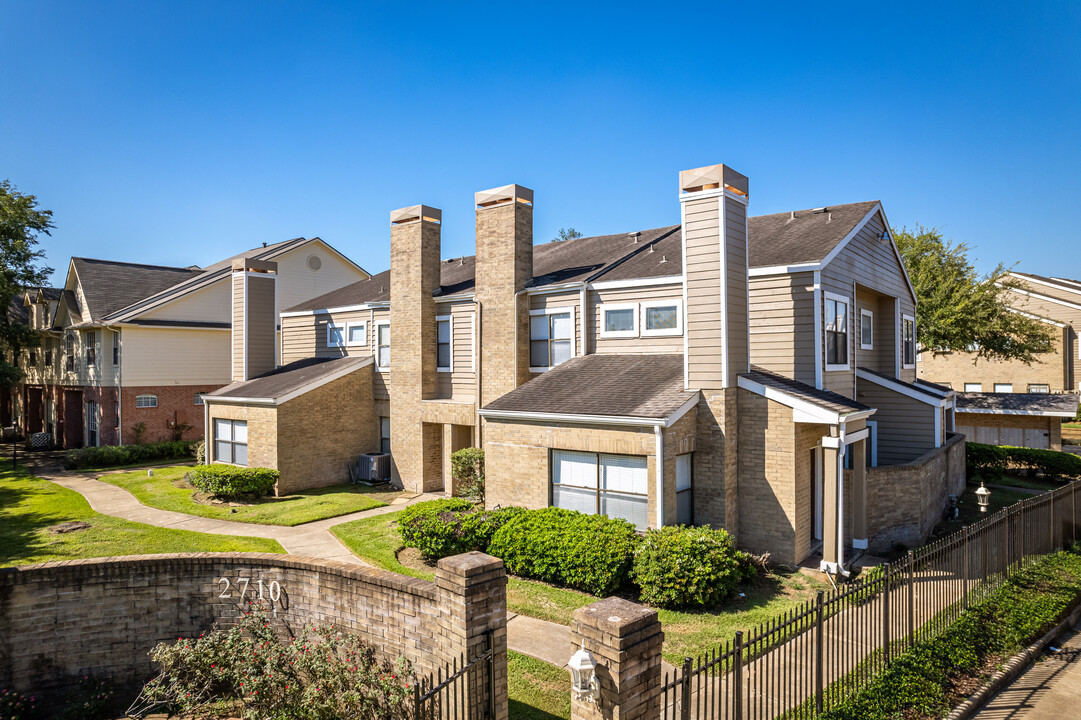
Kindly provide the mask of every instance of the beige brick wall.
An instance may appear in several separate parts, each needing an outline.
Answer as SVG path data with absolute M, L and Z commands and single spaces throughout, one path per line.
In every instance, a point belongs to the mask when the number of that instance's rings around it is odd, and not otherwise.
M 676 459 L 678 455 L 695 452 L 697 445 L 697 406 L 690 410 L 671 427 L 664 430 L 663 450 L 664 454 L 664 511 L 665 524 L 675 524 L 677 520 L 676 477 Z M 693 458 L 692 460 L 692 486 L 698 482 L 698 478 L 693 475 Z
M 1030 365 L 1014 361 L 994 361 L 977 358 L 974 353 L 957 352 L 936 356 L 929 352 L 923 352 L 917 366 L 918 376 L 928 381 L 946 384 L 958 391 L 964 391 L 964 383 L 982 383 L 982 392 L 992 392 L 995 383 L 1012 383 L 1014 392 L 1021 393 L 1028 392 L 1028 384 L 1048 384 L 1051 392 L 1072 392 L 1078 389 L 1067 385 L 1068 367 L 1064 352 L 1068 342 L 1067 329 L 1050 327 L 1054 334 L 1054 350 Z
M 212 448 L 214 419 L 219 418 L 246 421 L 248 434 L 248 466 L 280 469 L 278 463 L 278 443 L 277 408 L 272 406 L 247 406 L 208 402 L 210 425 L 207 435 L 208 457 L 210 462 L 218 462 L 218 458 L 214 455 Z
M 696 523 L 726 528 L 738 540 L 738 503 L 737 492 L 738 462 L 738 397 L 736 387 L 725 390 L 701 390 L 702 398 L 697 407 L 697 444 L 694 460 L 694 475 L 695 481 L 694 498 Z

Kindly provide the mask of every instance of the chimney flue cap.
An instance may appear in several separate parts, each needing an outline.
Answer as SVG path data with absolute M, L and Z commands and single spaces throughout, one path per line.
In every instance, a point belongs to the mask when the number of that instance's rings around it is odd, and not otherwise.
M 680 189 L 681 193 L 693 193 L 701 191 L 723 188 L 740 196 L 747 197 L 749 193 L 749 185 L 748 178 L 742 174 L 722 164 L 681 171 L 679 177 Z
M 514 202 L 518 202 L 532 207 L 534 195 L 533 190 L 516 184 L 511 184 L 475 193 L 475 203 L 478 208 L 487 208 Z
M 391 225 L 402 225 L 422 221 L 428 222 L 436 224 L 441 224 L 441 210 L 421 204 L 398 209 L 391 211 L 390 216 Z
M 277 263 L 273 261 L 260 260 L 252 258 L 239 258 L 232 261 L 231 268 L 233 272 L 252 272 L 273 273 L 277 273 Z

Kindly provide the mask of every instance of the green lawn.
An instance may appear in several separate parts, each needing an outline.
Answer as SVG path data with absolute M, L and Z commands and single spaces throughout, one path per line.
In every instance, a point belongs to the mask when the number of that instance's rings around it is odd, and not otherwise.
M 21 467 L 15 472 L 6 464 L 0 474 L 0 566 L 14 566 L 48 561 L 139 554 L 190 552 L 262 552 L 285 553 L 279 543 L 268 539 L 206 534 L 188 531 L 160 528 L 110 517 L 94 512 L 81 494 L 33 476 Z M 91 528 L 63 534 L 51 534 L 46 528 L 68 521 L 85 521 Z
M 1038 479 L 1033 477 L 1021 476 L 1008 473 L 1003 473 L 991 479 L 985 478 L 980 478 L 990 484 L 1005 485 L 1009 486 L 1043 491 L 1056 489 L 1062 486 L 1064 483 L 1048 479 Z
M 510 720 L 569 720 L 571 711 L 570 690 L 570 674 L 567 670 L 519 653 L 508 651 L 509 716 Z
M 148 477 L 146 471 L 101 475 L 98 479 L 128 490 L 143 504 L 155 508 L 222 520 L 284 526 L 292 526 L 384 506 L 401 494 L 397 491 L 387 492 L 374 491 L 366 486 L 346 484 L 308 490 L 281 497 L 267 497 L 248 505 L 236 507 L 200 503 L 193 500 L 194 489 L 181 479 L 193 466 L 187 465 L 155 468 L 153 477 Z
M 998 488 L 991 489 L 987 513 L 980 513 L 975 491 L 980 486 L 976 484 L 968 484 L 965 493 L 958 498 L 959 518 L 942 524 L 935 531 L 935 537 L 940 537 L 948 535 L 976 522 L 1024 499 L 1036 497 L 1030 493 L 1017 490 L 1006 490 Z

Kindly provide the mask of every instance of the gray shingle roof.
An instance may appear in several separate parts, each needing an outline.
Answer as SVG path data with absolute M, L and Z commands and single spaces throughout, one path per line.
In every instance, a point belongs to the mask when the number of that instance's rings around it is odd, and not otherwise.
M 877 200 L 829 207 L 824 209 L 807 210 L 752 217 L 748 220 L 749 244 L 749 267 L 766 267 L 818 262 L 827 256 L 832 249 L 877 205 Z
M 77 272 L 92 322 L 99 322 L 114 312 L 191 278 L 200 272 L 185 268 L 148 265 L 75 257 L 71 259 Z
M 484 411 L 540 413 L 660 419 L 666 418 L 696 395 L 683 390 L 683 355 L 677 354 L 633 355 L 595 354 L 570 359 L 486 405 Z
M 1013 414 L 1024 415 L 1042 415 L 1064 417 L 1072 417 L 1078 412 L 1079 398 L 1078 394 L 1005 393 L 957 393 L 956 410 L 959 413 L 971 412 L 1009 415 Z
M 308 358 L 285 365 L 261 376 L 242 382 L 236 382 L 206 395 L 211 398 L 258 398 L 277 399 L 315 383 L 335 373 L 351 369 L 359 369 L 373 362 L 370 356 L 357 357 L 325 358 Z
M 828 390 L 821 390 L 796 380 L 775 373 L 756 365 L 752 365 L 749 373 L 741 373 L 741 376 L 767 387 L 773 388 L 801 400 L 805 401 L 832 412 L 843 415 L 870 410 L 869 406 Z
M 952 388 L 940 385 L 927 381 L 918 379 L 914 382 L 908 382 L 895 377 L 888 374 L 879 372 L 865 367 L 859 367 L 860 371 L 883 379 L 892 383 L 903 386 L 927 396 L 939 399 L 945 398 L 953 391 Z

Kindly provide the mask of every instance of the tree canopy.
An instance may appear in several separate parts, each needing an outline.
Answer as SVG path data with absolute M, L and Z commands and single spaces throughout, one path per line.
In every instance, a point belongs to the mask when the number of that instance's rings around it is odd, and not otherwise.
M 582 237 L 582 233 L 573 228 L 560 228 L 557 237 L 553 239 L 558 242 Z
M 45 252 L 38 247 L 38 237 L 42 234 L 48 235 L 53 225 L 51 211 L 38 209 L 36 196 L 21 193 L 6 179 L 0 182 L 0 306 L 5 314 L 0 319 L 0 387 L 10 387 L 22 379 L 16 355 L 23 349 L 39 342 L 36 333 L 27 325 L 14 321 L 13 304 L 26 289 L 42 285 L 53 270 L 44 265 Z
M 1009 299 L 1009 289 L 1019 284 L 1008 276 L 1009 268 L 1001 263 L 989 273 L 981 275 L 969 261 L 967 244 L 946 240 L 937 229 L 918 226 L 913 231 L 906 228 L 893 233 L 917 296 L 917 322 L 920 351 L 938 354 L 949 352 L 974 352 L 977 358 L 992 360 L 1016 360 L 1029 364 L 1053 349 L 1053 336 L 1047 324 L 1012 309 Z

